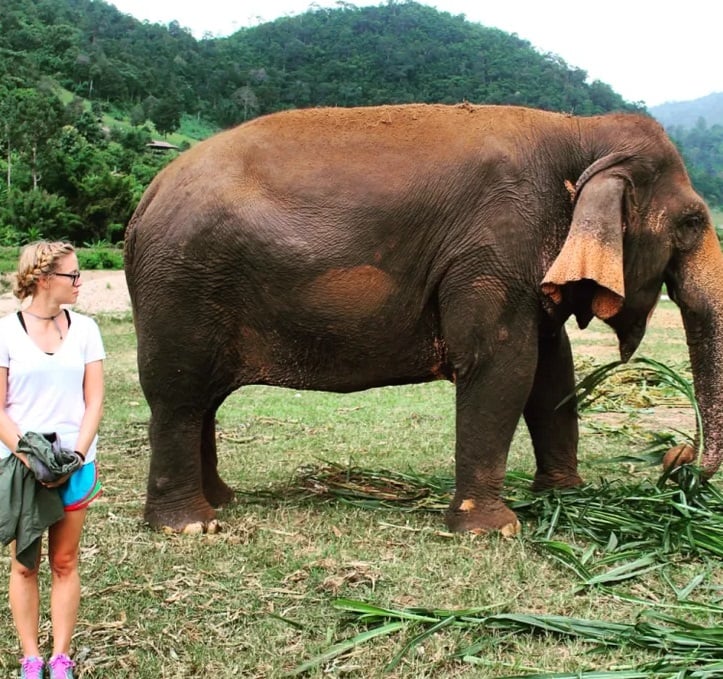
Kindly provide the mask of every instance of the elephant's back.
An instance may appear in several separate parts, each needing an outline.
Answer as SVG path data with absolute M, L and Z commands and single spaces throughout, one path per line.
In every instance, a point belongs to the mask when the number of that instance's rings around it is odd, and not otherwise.
M 518 163 L 517 138 L 521 131 L 533 127 L 528 119 L 562 120 L 562 116 L 522 108 L 430 105 L 417 105 L 293 110 L 265 116 L 212 137 L 182 154 L 159 174 L 139 207 L 148 216 L 201 206 L 206 211 L 243 205 L 300 212 L 309 211 L 315 214 L 324 206 L 381 212 L 439 186 L 454 200 L 454 192 L 462 190 L 460 169 L 473 171 L 479 166 L 511 168 Z

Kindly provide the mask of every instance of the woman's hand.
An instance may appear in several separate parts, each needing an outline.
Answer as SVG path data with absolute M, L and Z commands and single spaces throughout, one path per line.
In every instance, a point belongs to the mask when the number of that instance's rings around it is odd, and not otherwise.
M 13 454 L 30 470 L 30 466 L 28 462 L 26 454 L 22 453 L 18 453 L 17 451 L 13 451 Z
M 56 488 L 66 483 L 70 476 L 70 473 L 64 476 L 51 482 L 46 483 L 42 483 L 42 485 L 49 489 Z

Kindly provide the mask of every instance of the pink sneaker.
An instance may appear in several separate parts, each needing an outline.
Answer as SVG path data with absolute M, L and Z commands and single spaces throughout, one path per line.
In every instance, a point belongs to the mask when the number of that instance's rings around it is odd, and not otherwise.
M 44 679 L 44 663 L 41 658 L 34 656 L 27 656 L 21 659 L 21 673 L 20 675 L 21 679 Z
M 50 672 L 50 679 L 74 679 L 73 670 L 75 663 L 65 654 L 59 654 L 54 656 L 49 660 L 48 665 Z

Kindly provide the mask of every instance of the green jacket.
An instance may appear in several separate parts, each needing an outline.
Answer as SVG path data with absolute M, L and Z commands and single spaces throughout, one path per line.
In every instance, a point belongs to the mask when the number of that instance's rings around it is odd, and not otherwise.
M 57 488 L 47 488 L 36 480 L 36 475 L 48 482 L 71 473 L 81 465 L 82 461 L 77 455 L 53 445 L 41 434 L 29 431 L 19 441 L 17 451 L 27 454 L 30 470 L 14 454 L 0 462 L 0 542 L 5 545 L 16 539 L 16 559 L 29 569 L 34 569 L 38 562 L 42 535 L 48 527 L 64 517 L 64 508 Z
M 83 460 L 77 452 L 63 448 L 57 434 L 45 434 L 29 431 L 20 438 L 16 447 L 16 452 L 26 454 L 28 464 L 36 479 L 43 483 L 51 483 L 73 472 L 83 464 Z
M 14 454 L 2 461 L 0 472 L 0 541 L 5 545 L 16 539 L 16 559 L 29 569 L 34 569 L 37 565 L 42 535 L 47 528 L 64 517 L 64 508 L 57 489 L 49 489 L 37 482 L 32 473 Z

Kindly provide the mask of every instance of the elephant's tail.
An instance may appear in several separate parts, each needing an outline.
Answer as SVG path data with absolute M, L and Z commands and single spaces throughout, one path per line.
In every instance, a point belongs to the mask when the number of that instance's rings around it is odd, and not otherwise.
M 124 238 L 123 250 L 124 270 L 125 275 L 131 297 L 133 296 L 133 281 L 134 263 L 136 259 L 136 250 L 137 226 L 139 219 L 137 210 L 129 222 L 127 226 Z
M 137 252 L 136 250 L 138 229 L 151 202 L 158 191 L 158 182 L 156 178 L 151 184 L 143 195 L 140 201 L 127 225 L 124 237 L 124 269 L 132 299 L 133 293 L 133 288 L 134 270 L 137 260 Z

